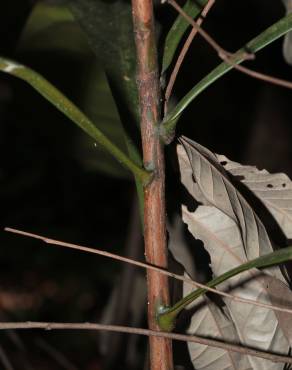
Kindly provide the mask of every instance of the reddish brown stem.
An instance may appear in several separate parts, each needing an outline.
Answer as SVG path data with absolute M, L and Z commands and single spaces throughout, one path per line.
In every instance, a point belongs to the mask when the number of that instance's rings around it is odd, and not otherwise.
M 154 174 L 152 181 L 144 187 L 144 229 L 145 251 L 147 262 L 160 267 L 167 268 L 167 253 L 165 219 L 165 192 L 164 155 L 163 146 L 159 139 L 158 126 L 160 122 L 160 93 L 156 46 L 154 31 L 153 8 L 152 0 L 132 0 L 132 6 L 138 64 L 137 78 L 140 102 L 142 143 L 143 149 L 143 159 L 145 168 L 151 169 Z M 169 304 L 168 278 L 155 271 L 147 271 L 148 295 L 148 325 L 151 330 L 160 330 L 156 321 L 156 311 L 158 306 Z M 151 370 L 173 370 L 171 339 L 152 337 L 150 341 L 150 358 Z

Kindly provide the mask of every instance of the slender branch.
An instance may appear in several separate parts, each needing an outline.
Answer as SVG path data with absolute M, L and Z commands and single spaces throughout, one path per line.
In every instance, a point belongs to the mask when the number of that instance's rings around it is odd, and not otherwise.
M 159 79 L 156 44 L 156 40 L 154 32 L 154 20 L 152 0 L 132 0 L 132 9 L 138 66 L 137 71 L 137 80 L 140 104 L 141 128 L 144 167 L 154 173 L 152 181 L 144 187 L 144 230 L 145 252 L 147 262 L 156 266 L 166 268 L 168 259 L 167 257 L 166 230 L 165 203 L 164 147 L 161 141 L 159 132 L 161 107 Z M 148 324 L 150 329 L 159 330 L 156 318 L 157 307 L 169 303 L 169 297 L 168 280 L 166 276 L 152 270 L 147 270 L 148 300 Z M 173 365 L 171 340 L 164 338 L 150 337 L 150 365 L 152 370 L 173 370 Z
M 221 59 L 225 60 L 231 57 L 232 55 L 231 53 L 227 51 L 218 44 L 205 30 L 201 28 L 199 23 L 192 19 L 182 8 L 175 0 L 167 0 L 168 3 L 180 14 L 192 25 L 207 43 L 216 51 L 218 55 Z M 244 60 L 247 60 L 254 59 L 254 54 L 249 52 L 245 50 L 242 51 L 242 52 Z
M 287 308 L 268 304 L 261 302 L 245 298 L 230 294 L 197 282 L 188 278 L 160 268 L 155 266 L 151 265 L 121 256 L 112 253 L 97 249 L 60 241 L 48 238 L 47 237 L 15 229 L 9 228 L 5 228 L 5 231 L 13 233 L 38 239 L 46 243 L 71 249 L 73 249 L 85 252 L 99 255 L 123 262 L 142 268 L 158 272 L 169 277 L 182 281 L 196 287 L 198 287 L 230 299 L 243 303 L 250 304 L 258 306 L 276 311 L 292 314 L 292 309 Z
M 208 286 L 213 288 L 225 281 L 243 272 L 256 268 L 260 269 L 261 268 L 270 267 L 274 265 L 280 264 L 287 261 L 292 259 L 292 247 L 287 247 L 259 257 L 237 266 L 214 278 L 207 283 Z M 206 293 L 206 289 L 199 288 L 193 291 L 187 295 L 170 307 L 161 308 L 161 311 L 158 316 L 158 321 L 162 329 L 168 331 L 172 331 L 175 325 L 176 319 L 179 313 L 184 309 L 192 302 L 194 301 L 202 295 Z
M 232 55 L 232 63 L 225 61 L 220 64 L 202 79 L 179 101 L 175 108 L 171 110 L 163 120 L 164 124 L 161 128 L 161 137 L 167 144 L 172 140 L 177 122 L 181 114 L 192 101 L 209 86 L 225 74 L 233 69 L 235 65 L 241 64 L 244 60 L 243 55 L 244 50 L 248 50 L 255 53 L 262 49 L 288 32 L 292 30 L 292 12 L 269 27 L 257 36 L 251 40 L 242 48 Z
M 248 347 L 233 344 L 219 341 L 198 336 L 169 333 L 146 329 L 113 325 L 106 325 L 95 323 L 68 323 L 46 322 L 31 322 L 21 322 L 17 323 L 13 322 L 4 322 L 0 323 L 0 330 L 17 329 L 33 329 L 56 330 L 98 330 L 118 332 L 160 338 L 166 338 L 181 341 L 198 343 L 204 345 L 218 348 L 264 359 L 277 363 L 286 363 L 292 364 L 292 357 L 270 353 L 259 350 L 252 349 Z
M 151 179 L 152 174 L 140 167 L 133 161 L 122 151 L 107 137 L 103 134 L 85 114 L 60 91 L 42 76 L 33 70 L 19 63 L 0 56 L 0 71 L 7 73 L 25 81 L 30 85 L 67 117 L 76 124 L 115 158 L 126 168 L 129 170 L 144 184 L 148 183 Z
M 286 88 L 291 89 L 292 89 L 292 82 L 290 81 L 285 80 L 269 75 L 264 74 L 260 72 L 252 70 L 244 66 L 240 65 L 234 65 L 234 68 L 239 71 L 249 76 L 259 80 L 265 81 L 272 84 Z
M 176 78 L 183 61 L 188 50 L 194 38 L 198 32 L 198 30 L 194 27 L 192 27 L 191 31 L 183 47 L 182 48 L 175 65 L 170 77 L 169 80 L 167 87 L 165 91 L 164 115 L 166 115 L 168 102 L 171 95 Z M 206 5 L 202 11 L 200 16 L 198 20 L 197 21 L 197 25 L 201 26 L 210 9 L 211 9 L 215 2 L 215 0 L 209 0 Z
M 228 64 L 230 64 L 233 68 L 250 76 L 254 78 L 268 82 L 272 84 L 287 88 L 292 89 L 292 82 L 277 78 L 269 75 L 254 71 L 242 66 L 238 66 L 233 60 L 234 54 L 226 51 L 205 31 L 201 28 L 199 23 L 194 21 L 177 3 L 175 0 L 168 0 L 168 3 L 174 7 L 197 31 L 208 43 L 215 51 L 217 51 L 219 57 Z M 241 52 L 242 54 L 242 61 L 252 59 L 254 59 L 254 54 L 250 53 L 243 49 Z M 238 57 L 238 53 L 236 53 L 236 57 Z

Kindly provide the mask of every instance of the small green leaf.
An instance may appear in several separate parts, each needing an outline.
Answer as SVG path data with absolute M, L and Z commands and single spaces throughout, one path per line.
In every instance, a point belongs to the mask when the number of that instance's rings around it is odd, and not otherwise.
M 181 15 L 178 16 L 172 26 L 167 35 L 164 46 L 163 58 L 162 67 L 162 75 L 166 71 L 172 62 L 178 46 L 185 32 L 190 25 L 188 21 Z M 206 4 L 208 0 L 197 0 L 196 2 L 193 0 L 187 0 L 183 8 L 184 12 L 187 13 L 190 17 L 195 18 L 199 15 L 202 9 Z
M 176 123 L 182 113 L 193 100 L 210 85 L 229 71 L 235 67 L 231 64 L 240 64 L 244 59 L 245 52 L 255 53 L 279 38 L 291 30 L 292 30 L 292 13 L 291 13 L 277 22 L 253 39 L 242 48 L 236 52 L 230 60 L 230 63 L 223 62 L 219 65 L 191 89 L 180 101 L 176 106 L 164 119 L 164 123 L 163 132 L 160 134 L 164 137 L 170 136 L 175 129 Z
M 264 268 L 269 267 L 283 263 L 292 260 L 292 247 L 287 247 L 276 251 L 247 262 L 236 267 L 230 270 L 210 281 L 206 285 L 211 288 L 215 287 L 221 283 L 241 273 L 242 272 L 247 271 L 253 268 Z M 157 320 L 160 328 L 166 331 L 172 331 L 175 325 L 175 321 L 178 314 L 191 303 L 203 294 L 204 294 L 208 291 L 203 288 L 199 288 L 186 296 L 171 307 L 160 308 L 160 312 L 157 313 Z

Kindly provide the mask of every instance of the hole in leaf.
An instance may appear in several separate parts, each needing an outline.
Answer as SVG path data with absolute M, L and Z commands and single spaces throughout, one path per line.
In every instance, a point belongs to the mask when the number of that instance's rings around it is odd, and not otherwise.
M 271 184 L 267 184 L 268 189 L 269 188 L 273 188 L 273 185 Z
M 245 178 L 245 176 L 241 175 L 236 175 L 234 176 L 233 177 L 233 178 L 240 182 L 241 180 L 242 182 Z
M 284 182 L 282 185 L 283 188 L 287 186 L 286 185 Z
M 227 161 L 221 161 L 220 164 L 224 166 L 227 164 Z

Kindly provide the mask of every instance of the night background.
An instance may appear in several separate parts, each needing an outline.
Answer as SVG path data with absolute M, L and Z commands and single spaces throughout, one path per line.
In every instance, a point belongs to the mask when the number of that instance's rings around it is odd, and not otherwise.
M 135 186 L 130 174 L 100 149 L 78 128 L 28 85 L 22 81 L 0 72 L 0 207 L 1 211 L 0 252 L 0 319 L 6 321 L 99 322 L 146 327 L 146 288 L 144 272 L 105 258 L 44 244 L 40 241 L 3 232 L 4 227 L 12 227 L 61 240 L 102 249 L 141 260 L 144 256 Z M 232 71 L 207 89 L 187 110 L 179 121 L 177 135 L 182 134 L 237 162 L 254 165 L 272 172 L 284 172 L 292 177 L 292 130 L 291 91 L 253 79 L 236 71 Z M 42 74 L 80 107 L 125 150 L 117 111 L 102 69 L 87 44 L 86 37 L 69 15 L 66 23 L 41 28 L 47 13 L 37 13 L 36 7 L 41 1 L 25 0 L 10 0 L 1 2 L 0 23 L 0 55 L 19 61 Z M 116 369 L 146 369 L 147 339 L 139 337 L 81 331 L 27 331 L 0 331 L 0 369 L 83 369 L 87 370 Z M 240 1 L 218 0 L 205 21 L 204 27 L 227 51 L 235 51 L 286 13 L 281 0 L 250 0 Z M 217 55 L 198 35 L 188 53 L 176 83 L 174 101 L 180 99 L 205 75 L 219 63 Z M 245 63 L 250 68 L 288 80 L 292 80 L 292 68 L 283 60 L 281 39 L 258 53 L 255 61 Z M 174 155 L 175 142 L 166 148 L 168 216 L 171 220 L 179 205 L 175 203 L 181 195 Z M 166 34 L 176 15 L 174 10 L 166 5 L 157 5 L 158 37 L 161 48 Z M 43 1 L 47 5 L 60 4 L 60 1 Z

